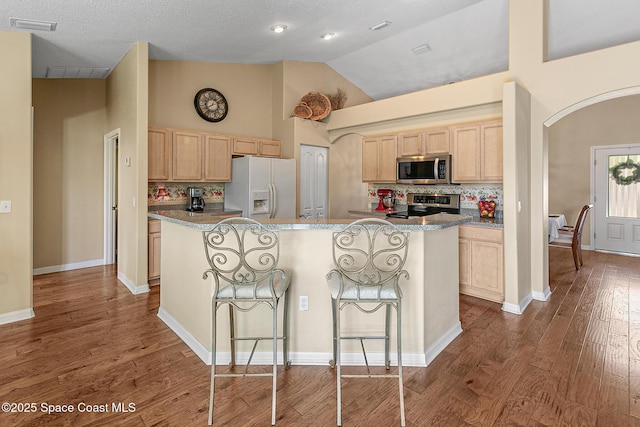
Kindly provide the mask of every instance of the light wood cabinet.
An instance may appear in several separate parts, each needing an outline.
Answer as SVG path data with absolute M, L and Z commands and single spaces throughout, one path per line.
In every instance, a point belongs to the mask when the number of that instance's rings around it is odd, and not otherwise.
M 397 151 L 397 157 L 423 156 L 440 153 L 450 153 L 450 133 L 449 128 L 435 128 L 433 129 L 428 129 L 412 132 L 407 132 L 398 134 Z
M 150 127 L 148 133 L 149 144 L 148 151 L 148 181 L 173 182 L 196 182 L 200 181 L 221 182 L 231 181 L 231 137 L 227 135 L 221 135 L 177 129 Z
M 425 130 L 423 136 L 425 151 L 426 154 L 446 153 L 450 153 L 450 132 L 449 128 L 440 128 L 436 129 L 431 129 Z
M 224 135 L 204 134 L 204 181 L 222 182 L 231 180 L 231 137 Z
M 397 157 L 421 156 L 425 154 L 425 148 L 423 138 L 423 131 L 416 131 L 418 132 L 402 133 L 398 135 L 397 148 Z
M 159 283 L 160 273 L 161 227 L 161 220 L 148 220 L 148 281 L 150 285 Z
M 233 155 L 254 155 L 266 157 L 281 157 L 281 143 L 280 141 L 243 137 L 233 137 L 233 149 L 232 151 Z
M 499 228 L 482 227 L 462 225 L 459 228 L 459 271 L 460 293 L 500 303 L 504 301 L 503 240 L 503 229 Z
M 172 133 L 170 129 L 164 128 L 149 128 L 148 133 L 148 176 L 150 181 L 155 180 L 165 181 L 171 178 L 172 139 Z
M 389 135 L 370 138 L 363 139 L 362 164 L 362 182 L 395 183 L 396 181 L 397 136 L 393 135 Z
M 203 134 L 199 133 L 180 130 L 173 130 L 173 136 L 172 181 L 199 181 L 203 179 Z
M 503 177 L 502 166 L 502 120 L 457 126 L 451 127 L 451 151 L 453 162 L 452 180 L 457 183 L 472 182 L 501 182 Z

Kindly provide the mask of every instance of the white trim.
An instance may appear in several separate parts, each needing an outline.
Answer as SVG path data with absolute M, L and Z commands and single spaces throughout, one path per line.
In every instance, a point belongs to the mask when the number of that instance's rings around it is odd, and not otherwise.
M 551 288 L 547 286 L 544 291 L 545 292 L 532 292 L 532 296 L 534 300 L 543 301 L 548 301 L 552 293 L 550 289 Z
M 157 316 L 186 344 L 205 364 L 210 365 L 211 363 L 211 352 L 205 347 L 162 307 L 159 307 Z
M 27 308 L 29 309 L 24 309 L 11 312 L 5 313 L 0 314 L 0 325 L 6 324 L 28 319 L 35 317 L 35 314 L 33 308 Z
M 450 343 L 463 331 L 459 322 L 457 323 L 429 348 L 425 350 L 425 354 L 402 352 L 403 366 L 412 367 L 425 367 Z M 211 365 L 211 352 L 204 346 L 164 309 L 160 306 L 157 316 L 207 365 Z M 332 352 L 291 352 L 289 356 L 292 365 L 327 366 L 332 358 Z M 361 352 L 342 353 L 341 359 L 343 366 L 364 366 L 364 360 Z M 255 352 L 251 364 L 262 365 L 270 365 L 272 361 L 272 352 L 268 351 Z M 384 352 L 367 352 L 368 361 L 370 366 L 384 366 Z M 228 364 L 230 360 L 230 352 L 217 352 L 217 365 Z M 240 365 L 247 362 L 250 352 L 239 352 L 236 356 L 236 362 Z M 392 351 L 390 356 L 392 365 L 397 365 L 396 354 Z M 282 365 L 282 352 L 278 352 L 278 363 Z
M 104 135 L 104 192 L 103 197 L 104 219 L 103 254 L 106 264 L 111 264 L 115 262 L 115 254 L 114 237 L 115 229 L 113 221 L 112 202 L 116 193 L 114 170 L 117 164 L 116 153 L 114 142 L 120 136 L 120 129 L 118 128 Z
M 460 335 L 463 331 L 461 324 L 459 321 L 453 326 L 438 339 L 432 345 L 425 349 L 425 366 L 429 365 L 458 335 Z M 407 365 L 405 366 L 418 366 L 416 365 Z M 404 363 L 404 355 L 403 353 L 403 365 Z
M 511 313 L 521 315 L 533 299 L 531 292 L 521 300 L 519 304 L 515 304 L 503 302 L 502 310 Z
M 136 295 L 149 292 L 149 284 L 137 285 L 134 283 L 120 272 L 118 272 L 118 279 L 122 282 L 125 287 L 127 287 L 132 294 Z
M 104 259 L 95 259 L 97 260 L 84 261 L 82 262 L 65 264 L 53 266 L 44 267 L 33 269 L 33 275 L 38 275 L 56 272 L 59 272 L 73 270 L 86 268 L 105 265 Z
M 597 95 L 587 99 L 583 100 L 565 108 L 552 116 L 544 122 L 544 126 L 550 127 L 558 121 L 568 115 L 578 110 L 597 103 L 609 100 L 632 95 L 640 94 L 640 86 L 632 86 L 634 87 L 625 88 L 612 91 Z

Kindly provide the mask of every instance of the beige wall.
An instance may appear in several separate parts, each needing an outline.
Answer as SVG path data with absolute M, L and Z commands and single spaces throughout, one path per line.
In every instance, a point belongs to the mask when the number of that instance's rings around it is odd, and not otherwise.
M 548 139 L 548 152 L 549 212 L 565 214 L 568 224 L 575 224 L 581 207 L 591 200 L 591 147 L 622 144 L 640 144 L 640 95 L 601 102 L 581 109 L 563 118 L 549 128 Z M 589 245 L 591 241 L 590 217 L 588 218 L 583 232 L 582 245 Z
M 32 155 L 31 91 L 31 34 L 22 32 L 0 32 L 0 48 L 3 64 L 0 68 L 0 146 L 0 200 L 12 201 L 12 213 L 0 213 L 0 235 L 3 239 L 0 248 L 0 324 L 32 316 L 32 231 L 32 187 L 33 179 Z
M 103 136 L 105 132 L 105 79 L 33 79 L 34 133 L 34 269 L 94 261 L 103 262 L 103 207 L 101 194 L 103 186 Z
M 106 81 L 107 133 L 119 128 L 120 132 L 118 158 L 118 278 L 135 292 L 137 289 L 144 290 L 147 283 L 147 162 L 148 94 L 148 44 L 140 42 L 134 45 L 112 72 Z M 125 166 L 124 158 L 131 158 L 131 166 Z
M 210 132 L 246 136 L 272 138 L 272 69 L 270 65 L 259 65 L 151 60 L 149 64 L 149 123 L 153 125 L 191 129 Z M 221 122 L 213 123 L 203 120 L 196 112 L 194 106 L 194 97 L 199 89 L 211 87 L 221 92 L 228 102 L 229 110 L 227 117 Z

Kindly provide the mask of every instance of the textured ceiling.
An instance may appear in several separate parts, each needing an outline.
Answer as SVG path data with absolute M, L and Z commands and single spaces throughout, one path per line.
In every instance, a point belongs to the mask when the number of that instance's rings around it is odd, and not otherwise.
M 0 30 L 23 31 L 9 26 L 9 17 L 57 22 L 55 32 L 33 31 L 33 78 L 45 78 L 48 67 L 100 67 L 112 69 L 136 41 L 148 41 L 150 59 L 264 64 L 288 60 L 325 62 L 376 100 L 506 70 L 508 66 L 508 0 L 180 0 L 49 0 L 45 1 L 3 0 L 0 4 Z M 549 57 L 553 59 L 640 39 L 640 26 L 636 23 L 640 12 L 640 0 L 549 0 Z M 284 24 L 289 27 L 283 34 L 274 34 L 269 28 L 276 24 Z M 429 51 L 416 56 L 411 49 L 424 44 L 429 44 Z M 385 20 L 393 24 L 374 32 L 368 28 Z M 322 40 L 321 35 L 333 31 L 337 36 L 329 41 Z

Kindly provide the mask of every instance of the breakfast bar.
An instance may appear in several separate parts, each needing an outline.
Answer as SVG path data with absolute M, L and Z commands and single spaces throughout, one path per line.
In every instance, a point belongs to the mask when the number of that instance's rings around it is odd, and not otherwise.
M 471 216 L 446 214 L 439 214 L 421 218 L 389 220 L 401 229 L 410 232 L 408 257 L 405 266 L 411 279 L 401 282 L 403 301 L 402 321 L 403 329 L 403 363 L 407 366 L 426 366 L 462 331 L 459 318 L 458 225 L 471 221 Z M 278 230 L 280 235 L 280 260 L 278 266 L 292 274 L 290 313 L 290 357 L 292 365 L 326 365 L 332 357 L 332 321 L 330 295 L 324 276 L 333 268 L 332 251 L 332 233 L 350 223 L 353 219 L 322 220 L 300 219 L 273 219 L 259 221 L 268 228 Z M 161 220 L 162 234 L 160 305 L 158 316 L 208 365 L 211 360 L 211 298 L 213 287 L 212 281 L 203 279 L 203 272 L 209 268 L 204 253 L 202 231 L 208 229 L 224 218 L 211 214 L 187 214 L 177 211 L 157 211 L 149 213 L 149 217 Z M 261 309 L 244 314 L 235 324 L 239 331 L 255 334 L 270 333 L 271 323 Z M 218 324 L 218 361 L 222 364 L 229 360 L 227 316 L 222 315 Z M 379 333 L 370 326 L 381 324 L 354 310 L 342 314 L 361 331 Z M 354 342 L 343 345 L 343 363 L 355 365 L 364 364 L 358 344 Z M 371 343 L 369 364 L 383 365 L 384 354 L 382 343 Z M 270 344 L 266 343 L 264 348 L 257 348 L 253 363 L 271 364 Z M 239 359 L 247 357 L 252 349 L 239 347 Z M 308 306 L 299 305 L 300 296 L 307 296 Z

